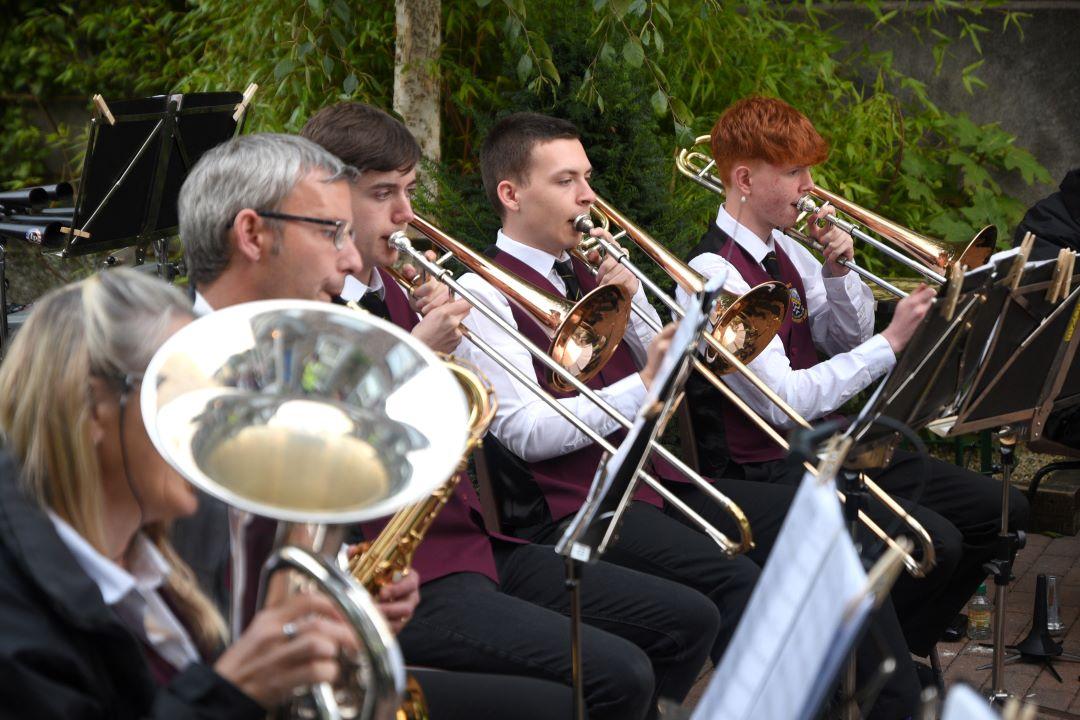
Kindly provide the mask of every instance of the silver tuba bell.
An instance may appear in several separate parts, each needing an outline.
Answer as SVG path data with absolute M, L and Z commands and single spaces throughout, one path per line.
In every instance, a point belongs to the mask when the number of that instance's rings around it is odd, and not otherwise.
M 314 584 L 336 603 L 355 629 L 362 649 L 360 658 L 343 658 L 342 679 L 333 686 L 318 685 L 289 705 L 292 717 L 353 718 L 393 718 L 405 684 L 404 664 L 396 640 L 368 594 L 342 570 L 337 560 L 346 526 L 388 515 L 431 494 L 451 476 L 467 444 L 469 405 L 456 379 L 438 357 L 403 330 L 379 319 L 330 304 L 280 300 L 249 303 L 217 311 L 185 326 L 167 341 L 152 359 L 142 383 L 141 408 L 150 438 L 163 457 L 194 485 L 230 505 L 233 549 L 233 633 L 238 636 L 245 578 L 243 520 L 257 515 L 277 521 L 275 548 L 263 567 L 259 594 Z

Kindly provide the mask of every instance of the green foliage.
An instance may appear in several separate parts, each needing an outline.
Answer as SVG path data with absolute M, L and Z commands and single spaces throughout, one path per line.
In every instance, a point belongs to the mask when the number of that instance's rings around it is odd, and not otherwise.
M 671 159 L 675 149 L 707 131 L 718 114 L 735 99 L 754 92 L 779 96 L 804 111 L 832 144 L 832 156 L 815 176 L 822 184 L 923 233 L 961 241 L 989 222 L 1007 235 L 1023 208 L 1004 194 L 998 180 L 1015 173 L 1028 184 L 1050 182 L 1045 169 L 997 125 L 976 126 L 966 115 L 944 112 L 929 95 L 924 81 L 898 70 L 890 53 L 873 51 L 838 32 L 839 17 L 830 4 L 809 0 L 799 3 L 644 0 L 442 0 L 444 47 L 436 69 L 442 79 L 442 163 L 424 168 L 438 192 L 419 203 L 454 232 L 483 246 L 498 223 L 480 188 L 477 164 L 479 142 L 498 116 L 522 108 L 554 113 L 578 123 L 595 169 L 595 187 L 613 203 L 680 253 L 689 248 L 715 210 L 716 198 L 676 176 Z M 42 6 L 28 0 L 15 0 L 14 11 L 0 20 L 6 41 L 0 48 L 0 107 L 7 131 L 0 141 L 7 187 L 77 174 L 82 135 L 54 117 L 58 105 L 85 107 L 95 91 L 112 98 L 260 85 L 247 130 L 296 131 L 317 108 L 342 99 L 357 99 L 391 107 L 395 5 L 389 1 L 297 0 L 149 0 L 128 5 L 86 0 L 77 5 Z M 1000 0 L 959 3 L 947 0 L 902 5 L 864 0 L 867 34 L 893 33 L 920 42 L 937 72 L 957 75 L 967 92 L 979 95 L 981 54 L 1002 33 L 1022 33 L 1023 14 L 1008 10 Z M 960 68 L 959 46 L 978 58 Z M 862 253 L 863 262 L 880 271 L 883 263 Z
M 891 55 L 845 39 L 827 3 L 678 3 L 667 0 L 593 0 L 592 4 L 506 2 L 500 7 L 449 3 L 444 71 L 456 91 L 443 112 L 454 132 L 444 139 L 444 170 L 468 184 L 476 184 L 475 147 L 494 117 L 509 110 L 534 109 L 570 118 L 579 125 L 595 168 L 596 187 L 619 207 L 681 254 L 691 246 L 715 210 L 716 198 L 678 178 L 670 159 L 675 149 L 708 132 L 717 115 L 734 100 L 752 93 L 779 96 L 806 112 L 833 147 L 831 157 L 814 175 L 820 183 L 919 232 L 954 242 L 966 241 L 982 225 L 995 224 L 1006 239 L 1022 213 L 1022 204 L 1004 194 L 997 180 L 1017 172 L 1026 184 L 1051 182 L 1045 169 L 996 124 L 976 126 L 967 115 L 946 113 L 930 97 L 924 82 L 897 69 Z M 959 68 L 957 42 L 978 54 L 997 33 L 1021 31 L 1023 14 L 1009 11 L 998 1 L 959 3 L 942 0 L 883 10 L 881 2 L 865 1 L 868 32 L 917 37 L 932 57 L 936 71 L 958 74 L 967 92 L 977 93 L 984 85 L 978 74 L 982 59 Z M 881 273 L 897 272 L 897 267 L 873 254 L 861 254 L 860 262 Z M 487 225 L 457 228 L 486 237 L 497 222 L 492 216 Z M 561 83 L 538 70 L 548 61 L 559 68 Z M 463 211 L 458 204 L 445 206 L 451 226 Z

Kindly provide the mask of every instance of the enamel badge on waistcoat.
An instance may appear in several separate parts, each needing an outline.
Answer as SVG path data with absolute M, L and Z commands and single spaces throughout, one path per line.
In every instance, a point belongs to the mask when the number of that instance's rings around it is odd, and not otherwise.
M 801 323 L 805 321 L 807 315 L 805 306 L 800 296 L 799 292 L 796 288 L 789 285 L 790 309 L 789 315 L 792 321 L 796 323 Z

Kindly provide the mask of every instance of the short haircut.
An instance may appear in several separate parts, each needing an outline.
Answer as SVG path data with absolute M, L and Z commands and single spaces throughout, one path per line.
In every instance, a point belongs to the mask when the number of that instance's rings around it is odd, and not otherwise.
M 399 121 L 381 109 L 359 102 L 342 102 L 322 109 L 310 118 L 301 131 L 301 136 L 313 141 L 361 172 L 369 171 L 384 172 L 394 171 L 407 172 L 415 167 L 421 156 L 421 149 L 411 132 Z
M 792 164 L 810 166 L 821 164 L 828 156 L 828 145 L 805 116 L 786 102 L 775 98 L 752 96 L 736 101 L 718 119 L 711 133 L 711 149 L 720 177 L 726 180 L 738 161 L 763 160 L 775 165 Z
M 523 185 L 527 182 L 533 148 L 538 144 L 560 139 L 580 139 L 580 133 L 574 124 L 566 120 L 532 112 L 519 112 L 507 116 L 498 121 L 485 138 L 480 153 L 480 161 L 483 184 L 489 200 L 500 217 L 504 217 L 505 210 L 498 196 L 498 185 L 506 179 Z
M 300 180 L 310 173 L 318 171 L 324 174 L 323 182 L 329 183 L 355 178 L 356 171 L 313 142 L 294 135 L 263 133 L 236 137 L 211 149 L 202 156 L 192 169 L 181 188 L 178 203 L 179 229 L 185 250 L 185 259 L 189 280 L 196 285 L 214 282 L 226 268 L 231 258 L 229 230 L 236 215 L 243 209 L 274 210 L 286 199 Z

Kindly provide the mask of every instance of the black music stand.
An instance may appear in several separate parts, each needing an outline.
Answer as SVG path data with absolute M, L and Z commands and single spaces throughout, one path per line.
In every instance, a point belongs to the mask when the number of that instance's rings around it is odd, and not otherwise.
M 52 185 L 29 187 L 11 191 L 0 192 L 0 359 L 6 354 L 9 332 L 6 269 L 6 252 L 4 238 L 12 237 L 46 248 L 55 248 L 60 242 L 60 222 L 53 217 L 55 210 L 43 208 L 50 202 L 68 200 L 72 194 L 72 187 L 65 182 Z
M 915 334 L 893 372 L 879 388 L 852 427 L 853 437 L 872 446 L 891 443 L 892 437 L 872 434 L 868 423 L 885 414 L 897 418 L 914 428 L 936 425 L 935 431 L 949 436 L 994 427 L 1005 428 L 999 437 L 1003 472 L 1001 525 L 997 558 L 985 566 L 995 579 L 997 611 L 995 616 L 992 700 L 1002 701 L 1009 696 L 1003 685 L 1005 600 L 1015 552 L 1024 546 L 1024 534 L 1008 532 L 1009 494 L 1015 446 L 1022 432 L 1018 426 L 1033 423 L 1039 410 L 1055 398 L 1068 379 L 1069 363 L 1075 350 L 1075 337 L 1063 344 L 1080 292 L 1068 290 L 1073 278 L 1071 259 L 1027 263 L 1030 246 L 993 256 L 990 263 L 961 277 L 955 270 L 939 301 Z
M 570 594 L 571 657 L 575 720 L 584 720 L 585 712 L 581 642 L 581 581 L 586 564 L 598 561 L 617 535 L 619 523 L 637 488 L 636 479 L 650 452 L 651 445 L 662 431 L 674 408 L 676 399 L 689 371 L 689 360 L 696 352 L 700 336 L 706 325 L 710 312 L 719 296 L 726 276 L 721 272 L 707 282 L 704 290 L 690 306 L 682 320 L 632 426 L 614 454 L 602 458 L 584 502 L 555 547 L 555 551 L 565 558 L 566 586 Z
M 240 132 L 255 85 L 243 93 L 223 92 L 162 95 L 107 104 L 95 95 L 96 112 L 90 123 L 86 158 L 70 223 L 62 229 L 66 240 L 58 254 L 63 258 L 156 243 L 160 273 L 166 274 L 165 240 L 177 234 L 178 224 L 176 200 L 188 172 L 203 153 Z

